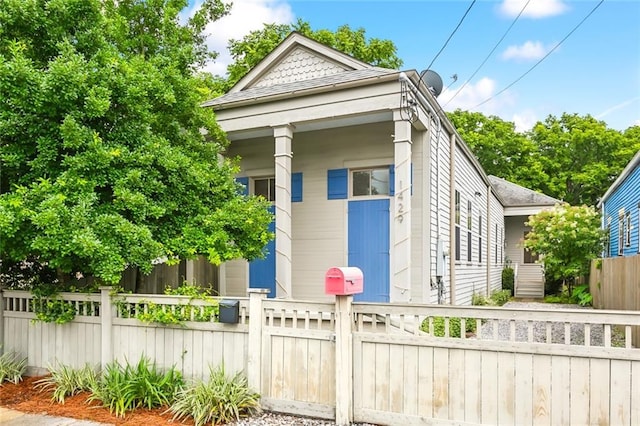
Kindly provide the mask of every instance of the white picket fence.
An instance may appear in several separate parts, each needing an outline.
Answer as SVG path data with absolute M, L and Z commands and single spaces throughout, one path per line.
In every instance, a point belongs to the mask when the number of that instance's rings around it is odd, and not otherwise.
M 632 329 L 640 326 L 640 312 L 577 310 L 542 310 L 501 308 L 351 303 L 351 296 L 336 297 L 336 304 L 268 299 L 263 291 L 255 291 L 240 300 L 239 324 L 187 321 L 182 327 L 142 323 L 131 315 L 153 303 L 172 309 L 207 303 L 177 296 L 117 295 L 117 307 L 106 288 L 100 295 L 64 294 L 64 299 L 76 304 L 80 314 L 70 323 L 59 325 L 34 322 L 27 292 L 5 290 L 0 298 L 0 341 L 5 349 L 27 355 L 30 370 L 37 373 L 56 363 L 80 367 L 86 363 L 103 365 L 115 359 L 135 362 L 143 353 L 162 367 L 175 365 L 186 377 L 207 378 L 209 367 L 224 363 L 227 372 L 245 371 L 252 387 L 260 391 L 264 408 L 274 411 L 332 419 L 338 423 L 363 422 L 382 424 L 454 424 L 567 425 L 583 424 L 640 425 L 640 350 L 631 346 Z M 463 326 L 470 321 L 476 325 L 474 333 L 457 337 L 435 337 L 438 316 L 445 318 L 444 333 L 448 336 L 453 327 L 448 318 L 462 318 Z M 426 332 L 419 329 L 425 320 Z

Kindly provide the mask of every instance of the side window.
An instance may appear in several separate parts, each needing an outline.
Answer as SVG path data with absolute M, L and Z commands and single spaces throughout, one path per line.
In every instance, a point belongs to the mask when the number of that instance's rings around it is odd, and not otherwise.
M 618 243 L 618 255 L 622 255 L 623 253 L 624 237 L 624 210 L 619 211 L 618 224 L 618 239 L 617 237 Z
M 482 264 L 482 235 L 483 229 L 482 231 L 483 221 L 483 217 L 481 212 L 480 211 L 478 218 L 478 262 Z
M 605 247 L 604 251 L 605 253 L 605 257 L 610 257 L 612 256 L 611 249 L 611 237 L 612 239 L 611 230 L 611 217 L 607 215 L 607 223 L 605 233 L 606 231 Z
M 499 243 L 498 238 L 498 225 L 496 222 L 495 226 L 495 230 L 494 237 L 495 235 L 494 242 L 495 240 L 494 247 L 494 251 L 495 263 L 497 266 L 498 262 L 498 247 Z
M 625 247 L 630 247 L 631 243 L 631 212 L 627 212 L 625 216 Z
M 460 238 L 461 206 L 460 192 L 456 190 L 455 193 L 455 260 L 459 261 L 461 258 L 461 238 Z
M 472 221 L 473 209 L 471 200 L 468 200 L 467 205 L 467 261 L 470 262 L 472 261 Z
M 388 166 L 376 168 L 360 169 L 352 171 L 352 191 L 351 195 L 355 197 L 364 196 L 389 195 L 390 191 L 390 171 Z
M 265 178 L 254 178 L 254 195 L 263 197 L 267 200 L 272 202 L 275 201 L 275 177 L 269 177 Z

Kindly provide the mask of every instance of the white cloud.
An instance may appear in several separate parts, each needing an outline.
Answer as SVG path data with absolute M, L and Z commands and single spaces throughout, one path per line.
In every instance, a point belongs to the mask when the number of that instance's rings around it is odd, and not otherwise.
M 497 82 L 490 78 L 484 77 L 475 84 L 466 84 L 457 96 L 455 94 L 459 88 L 445 89 L 438 99 L 439 103 L 446 106 L 445 111 L 451 111 L 458 109 L 482 113 L 486 116 L 499 116 L 502 120 L 514 123 L 516 131 L 523 132 L 530 130 L 539 120 L 535 112 L 530 109 L 526 109 L 519 112 L 514 112 L 516 104 L 516 95 L 508 90 L 495 98 L 491 98 L 497 93 Z M 492 100 L 479 105 L 488 99 Z
M 534 112 L 530 110 L 526 110 L 519 113 L 514 113 L 511 119 L 507 120 L 514 123 L 516 131 L 521 132 L 525 132 L 531 130 L 532 128 L 539 120 Z
M 546 47 L 539 41 L 527 41 L 521 45 L 512 45 L 506 48 L 506 49 L 502 54 L 502 58 L 506 60 L 512 59 L 519 60 L 538 60 L 545 56 L 551 49 L 550 47 Z
M 439 97 L 438 100 L 441 105 L 446 105 L 446 110 L 451 111 L 458 109 L 481 112 L 486 115 L 496 115 L 501 116 L 500 111 L 505 107 L 513 104 L 513 99 L 509 91 L 503 93 L 498 97 L 480 105 L 479 104 L 491 98 L 496 92 L 496 81 L 487 77 L 484 77 L 474 84 L 468 84 L 456 95 L 458 88 L 445 89 Z
M 570 9 L 563 0 L 530 0 L 529 4 L 526 7 L 521 16 L 536 19 L 559 15 Z M 506 16 L 512 18 L 517 16 L 525 5 L 528 0 L 504 0 L 499 7 L 501 13 Z
M 208 35 L 207 44 L 210 50 L 219 54 L 216 60 L 205 66 L 204 70 L 213 74 L 224 75 L 227 67 L 232 61 L 227 47 L 229 39 L 239 39 L 252 31 L 262 29 L 265 24 L 287 24 L 293 21 L 294 15 L 289 4 L 282 0 L 234 0 L 230 13 L 219 20 L 209 24 L 205 31 Z M 192 13 L 202 2 L 198 1 L 188 13 Z

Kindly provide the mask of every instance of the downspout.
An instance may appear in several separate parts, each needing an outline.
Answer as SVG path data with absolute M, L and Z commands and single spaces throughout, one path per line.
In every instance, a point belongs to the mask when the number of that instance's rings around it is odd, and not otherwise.
M 491 251 L 491 241 L 490 237 L 491 233 L 490 231 L 491 227 L 491 202 L 492 190 L 490 184 L 487 187 L 487 201 L 486 205 L 487 217 L 486 221 L 487 237 L 486 239 L 487 243 L 486 259 L 487 265 L 486 269 L 487 271 L 487 280 L 486 297 L 489 297 L 491 292 L 491 263 L 490 259 Z
M 457 248 L 457 242 L 455 238 L 456 225 L 455 220 L 455 160 L 455 134 L 450 135 L 450 195 L 450 248 L 451 246 L 450 255 L 450 304 L 455 306 L 456 294 L 455 271 L 455 255 Z

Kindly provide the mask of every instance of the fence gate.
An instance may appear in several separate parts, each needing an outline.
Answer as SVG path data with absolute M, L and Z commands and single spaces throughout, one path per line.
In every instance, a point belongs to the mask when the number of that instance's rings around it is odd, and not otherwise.
M 261 370 L 261 403 L 266 410 L 331 419 L 335 419 L 335 403 L 336 399 L 335 378 L 335 308 L 334 304 L 306 302 L 264 300 L 262 304 L 263 316 Z

